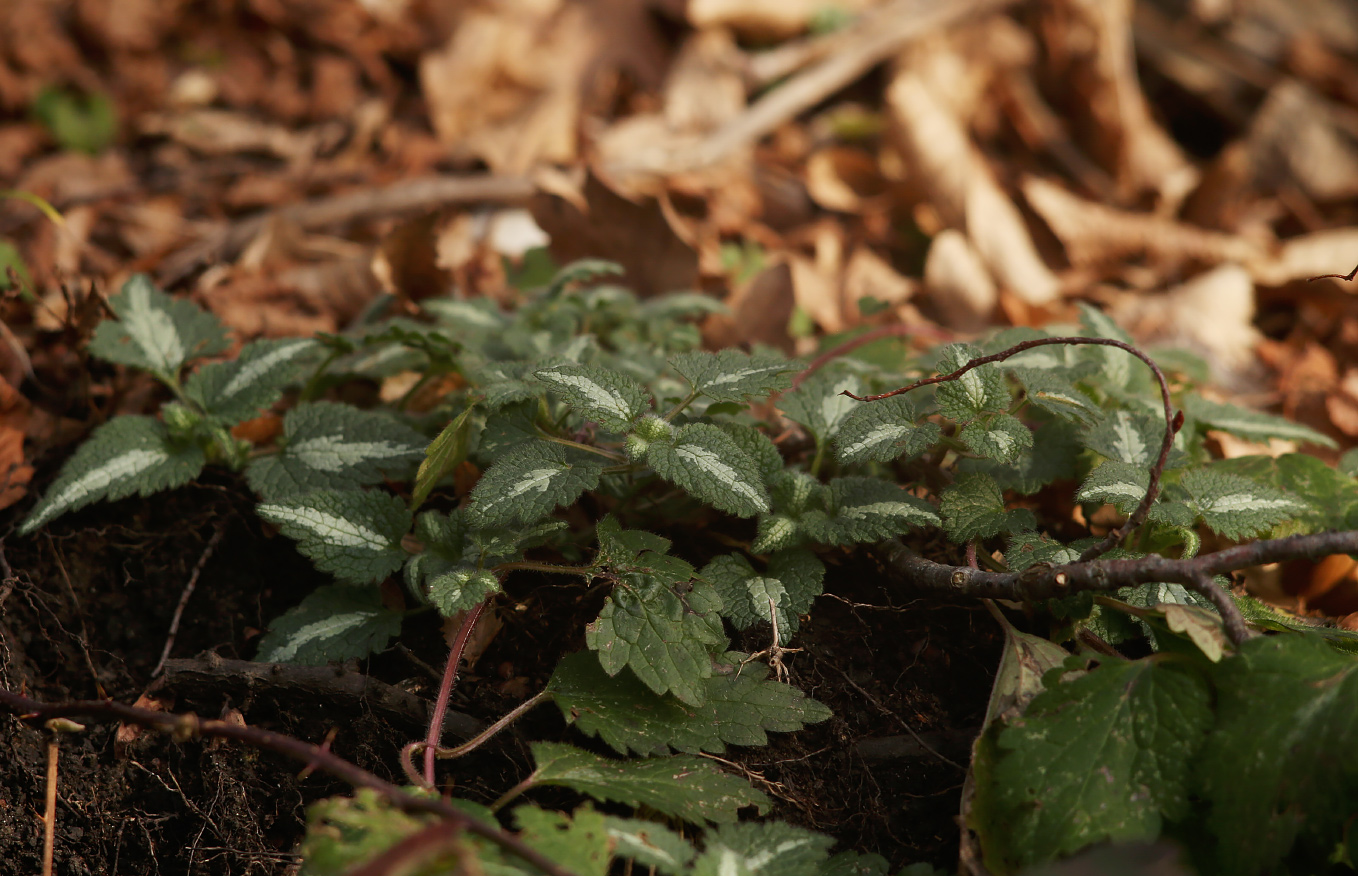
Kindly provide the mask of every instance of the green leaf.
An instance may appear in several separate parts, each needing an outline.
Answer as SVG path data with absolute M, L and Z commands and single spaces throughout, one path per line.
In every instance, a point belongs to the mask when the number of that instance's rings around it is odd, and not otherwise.
M 879 855 L 872 853 L 863 854 L 852 850 L 846 850 L 835 854 L 822 864 L 818 872 L 818 876 L 887 876 L 889 866 L 887 860 Z
M 1083 503 L 1111 503 L 1121 514 L 1131 514 L 1145 497 L 1149 483 L 1149 469 L 1144 466 L 1114 461 L 1108 461 L 1094 469 L 1076 494 L 1076 501 Z
M 791 385 L 791 373 L 799 369 L 799 364 L 779 356 L 766 353 L 749 354 L 733 349 L 726 349 L 716 353 L 701 351 L 681 354 L 670 360 L 671 366 L 690 383 L 694 391 L 717 401 L 742 402 L 748 397 L 763 398 L 786 389 Z
M 307 807 L 307 832 L 299 850 L 303 863 L 299 873 L 305 876 L 342 876 L 352 870 L 356 865 L 371 859 L 400 841 L 433 823 L 435 816 L 410 814 L 396 808 L 386 796 L 371 788 L 356 788 L 353 797 L 337 796 L 320 800 Z
M 563 786 L 603 801 L 621 803 L 632 807 L 647 806 L 663 814 L 697 824 L 735 822 L 740 808 L 754 805 L 761 813 L 769 807 L 768 798 L 745 781 L 723 773 L 710 761 L 683 755 L 618 761 L 592 754 L 568 745 L 542 742 L 530 745 L 537 768 L 531 778 L 531 784 Z
M 112 144 L 118 134 L 118 118 L 117 107 L 112 97 L 101 91 L 80 94 L 55 85 L 47 85 L 38 91 L 32 105 L 33 113 L 63 149 L 80 151 L 93 155 L 102 152 Z
M 535 441 L 519 447 L 503 456 L 486 471 L 471 494 L 472 502 L 468 509 L 468 519 L 475 528 L 528 524 L 549 513 L 557 506 L 573 504 L 583 492 L 597 487 L 601 472 L 607 463 L 603 458 L 579 452 L 570 453 L 561 445 Z
M 1238 655 L 1223 660 L 1215 667 L 1218 721 L 1199 762 L 1202 789 L 1211 807 L 1207 822 L 1217 839 L 1218 872 L 1238 874 L 1277 872 L 1279 863 L 1298 840 L 1309 853 L 1312 867 L 1286 868 L 1291 872 L 1320 872 L 1343 827 L 1358 806 L 1358 763 L 1352 755 L 1358 745 L 1358 662 L 1311 636 L 1285 634 L 1246 641 Z
M 267 500 L 290 499 L 316 489 L 342 490 L 381 482 L 386 475 L 407 469 L 424 455 L 426 440 L 411 428 L 383 414 L 358 410 L 352 406 L 329 402 L 300 404 L 284 416 L 280 453 L 258 458 L 246 468 L 249 484 Z
M 747 517 L 769 510 L 768 499 L 758 465 L 738 444 L 721 429 L 711 424 L 698 423 L 685 426 L 676 431 L 673 443 L 657 442 L 651 444 L 647 452 L 646 460 L 661 477 L 681 487 L 698 499 L 718 509 L 738 516 Z
M 704 849 L 693 865 L 693 876 L 755 876 L 762 873 L 771 876 L 818 876 L 828 856 L 829 848 L 835 844 L 833 838 L 781 822 L 724 824 L 718 830 L 707 833 L 704 839 Z
M 1118 389 L 1125 387 L 1132 378 L 1133 370 L 1144 366 L 1125 350 L 1103 346 L 1088 345 L 1081 348 L 1082 358 L 1097 364 L 1100 381 L 1107 388 Z M 1133 338 L 1104 313 L 1087 304 L 1080 303 L 1081 325 L 1086 336 L 1112 339 L 1135 346 Z
M 656 755 L 668 753 L 670 748 L 690 755 L 700 752 L 723 753 L 728 745 L 761 746 L 768 744 L 767 732 L 795 732 L 832 716 L 829 709 L 790 685 L 767 680 L 767 666 L 753 663 L 741 668 L 733 664 L 704 681 L 705 701 L 701 706 L 685 705 L 670 697 L 658 696 L 629 673 L 608 677 L 592 654 L 579 652 L 561 659 L 547 687 L 566 721 L 587 735 L 598 737 L 620 754 Z
M 761 474 L 764 483 L 770 483 L 784 468 L 785 464 L 779 449 L 768 436 L 754 427 L 735 423 L 722 422 L 714 424 L 736 443 L 756 464 Z
M 29 534 L 62 514 L 85 506 L 100 499 L 115 500 L 135 494 L 146 496 L 186 484 L 199 474 L 205 463 L 204 451 L 195 445 L 178 445 L 172 442 L 165 426 L 151 417 L 123 416 L 110 420 L 97 428 L 63 466 L 60 475 L 19 528 L 20 535 Z
M 1102 418 L 1102 413 L 1092 399 L 1068 380 L 1057 374 L 1033 368 L 1016 368 L 1011 370 L 1024 387 L 1026 399 L 1034 405 L 1062 419 L 1079 423 L 1093 423 Z
M 470 610 L 494 593 L 501 592 L 500 582 L 494 573 L 465 566 L 431 578 L 426 585 L 428 598 L 444 617 L 452 617 L 461 611 Z
M 408 556 L 401 546 L 402 537 L 410 530 L 413 516 L 399 497 L 379 492 L 319 490 L 281 502 L 261 504 L 256 509 L 259 516 L 277 525 L 284 534 L 298 542 L 299 551 L 313 560 L 317 568 L 347 582 L 366 583 L 379 581 L 401 567 Z
M 815 512 L 803 516 L 801 522 L 809 536 L 815 541 L 827 544 L 844 545 L 878 540 L 901 535 L 913 528 L 928 525 L 940 525 L 939 515 L 929 503 L 910 494 L 894 483 L 879 478 L 851 477 L 833 479 L 829 486 L 829 510 L 823 521 Z
M 377 589 L 328 584 L 317 589 L 296 606 L 272 622 L 267 633 L 260 639 L 256 660 L 262 662 L 276 662 L 315 665 L 365 658 L 370 654 L 384 649 L 391 638 L 399 634 L 403 613 L 384 608 Z
M 573 814 L 546 810 L 530 805 L 516 807 L 513 814 L 523 842 L 576 876 L 606 876 L 611 856 L 609 833 L 605 825 L 605 817 L 587 806 L 576 809 Z
M 961 430 L 959 437 L 969 448 L 980 456 L 990 458 L 1002 463 L 1013 462 L 1033 447 L 1033 433 L 1018 419 L 1008 414 L 998 414 L 987 418 L 975 420 Z
M 1237 539 L 1257 535 L 1277 523 L 1306 510 L 1304 503 L 1280 491 L 1241 476 L 1210 467 L 1186 472 L 1181 479 L 1181 485 L 1192 497 L 1193 505 L 1208 527 L 1228 538 Z
M 847 417 L 864 404 L 842 394 L 846 391 L 861 395 L 861 382 L 857 376 L 820 371 L 804 382 L 795 390 L 782 396 L 777 403 L 785 416 L 805 427 L 815 438 L 818 445 L 834 438 Z
M 597 366 L 563 364 L 535 372 L 535 376 L 559 394 L 574 411 L 586 419 L 595 421 L 610 431 L 625 432 L 631 429 L 636 419 L 650 409 L 650 399 L 645 389 L 624 374 Z
M 176 299 L 156 289 L 146 275 L 136 274 L 108 302 L 117 319 L 103 321 L 97 327 L 88 345 L 90 354 L 111 362 L 146 370 L 165 383 L 177 384 L 179 370 L 189 359 L 218 354 L 227 348 L 228 342 L 224 328 L 216 317 L 186 300 Z
M 957 481 L 942 492 L 939 510 L 950 538 L 959 544 L 974 538 L 990 537 L 1004 531 L 1015 532 L 1036 527 L 1036 521 L 1032 512 L 1026 509 L 1006 510 L 1001 489 L 992 476 L 982 473 L 963 473 L 958 476 Z
M 315 340 L 301 338 L 280 339 L 255 341 L 245 346 L 235 360 L 227 362 L 213 362 L 202 366 L 189 377 L 185 385 L 186 394 L 201 406 L 207 414 L 220 422 L 233 424 L 252 418 L 278 401 L 284 388 L 297 379 L 303 366 L 309 364 L 321 347 Z
M 1011 403 L 1011 395 L 1002 373 L 995 364 L 987 364 L 971 370 L 956 379 L 937 385 L 935 400 L 942 414 L 956 422 L 967 422 L 984 413 L 1006 411 Z M 962 367 L 981 354 L 975 348 L 965 344 L 955 344 L 942 348 L 936 368 L 940 375 L 948 374 Z
M 1282 418 L 1235 405 L 1213 402 L 1193 394 L 1184 400 L 1184 410 L 1186 417 L 1208 427 L 1254 441 L 1265 441 L 1276 438 L 1303 443 L 1311 443 L 1333 448 L 1337 445 L 1331 438 L 1304 425 Z
M 425 457 L 417 471 L 410 504 L 412 510 L 422 505 L 438 482 L 466 460 L 468 451 L 474 405 L 468 405 L 463 412 L 450 422 L 426 448 Z
M 617 263 L 601 259 L 580 259 L 562 267 L 552 280 L 546 293 L 548 298 L 557 296 L 568 286 L 601 277 L 624 275 L 625 269 Z
M 614 677 L 627 666 L 656 694 L 670 692 L 689 705 L 702 705 L 707 692 L 704 680 L 712 676 L 712 655 L 726 645 L 720 618 L 721 602 L 711 585 L 704 583 L 673 582 L 643 574 L 629 574 L 613 589 L 597 619 L 586 628 L 586 645 L 597 654 L 603 670 Z
M 747 629 L 758 622 L 771 623 L 770 600 L 777 614 L 781 644 L 787 644 L 800 625 L 800 615 L 809 611 L 816 597 L 821 594 L 825 570 L 823 564 L 807 549 L 794 549 L 774 553 L 764 574 L 757 572 L 741 554 L 729 554 L 718 556 L 701 571 L 701 578 L 712 583 L 722 603 L 722 612 L 739 629 Z
M 838 460 L 843 466 L 867 461 L 887 462 L 899 458 L 910 459 L 922 453 L 938 441 L 941 435 L 941 428 L 935 423 L 916 424 L 916 412 L 908 400 L 901 395 L 876 402 L 862 403 L 846 416 L 835 439 Z
M 1022 716 L 999 729 L 995 763 L 976 775 L 976 813 L 987 867 L 1004 872 L 1066 856 L 1092 843 L 1157 838 L 1165 821 L 1187 816 L 1190 768 L 1211 727 L 1210 692 L 1202 677 L 1175 664 L 1146 659 L 1105 664 L 1073 680 L 1060 683 L 1035 696 Z
M 695 854 L 693 847 L 687 840 L 669 828 L 651 821 L 607 816 L 605 822 L 609 838 L 614 844 L 613 854 L 618 857 L 632 860 L 644 867 L 652 867 L 667 876 L 678 876 Z
M 1084 445 L 1110 460 L 1146 467 L 1154 464 L 1158 458 L 1165 431 L 1164 418 L 1124 411 L 1115 411 L 1083 435 Z

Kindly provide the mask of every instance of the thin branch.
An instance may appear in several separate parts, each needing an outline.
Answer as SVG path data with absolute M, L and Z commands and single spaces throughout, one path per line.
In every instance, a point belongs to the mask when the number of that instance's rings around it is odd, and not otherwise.
M 174 611 L 167 636 L 159 659 L 151 674 L 153 679 L 160 675 L 172 650 L 186 606 L 206 565 L 225 533 L 226 527 L 225 523 L 220 523 L 209 540 L 193 569 Z
M 878 327 L 846 341 L 823 353 L 811 361 L 809 365 L 794 377 L 789 391 L 797 389 L 801 384 L 826 364 L 864 345 L 889 337 L 906 337 L 924 335 L 941 342 L 952 340 L 951 336 L 930 326 L 895 323 Z
M 922 379 L 892 391 L 875 395 L 859 396 L 847 391 L 843 394 L 860 401 L 877 401 L 906 393 L 921 387 L 955 381 L 965 374 L 983 365 L 1002 361 L 1020 353 L 1039 347 L 1057 345 L 1092 345 L 1114 347 L 1125 351 L 1139 359 L 1151 369 L 1159 385 L 1162 398 L 1166 427 L 1159 455 L 1155 464 L 1149 471 L 1149 483 L 1142 501 L 1121 527 L 1108 533 L 1102 541 L 1086 550 L 1079 558 L 1080 562 L 1087 563 L 1107 553 L 1131 532 L 1143 523 L 1159 494 L 1161 476 L 1173 446 L 1175 437 L 1183 422 L 1182 412 L 1176 414 L 1173 408 L 1167 381 L 1157 364 L 1146 354 L 1130 344 L 1110 338 L 1076 337 L 1068 336 L 1036 339 L 1020 343 L 998 353 L 976 358 L 950 373 Z
M 478 748 L 539 704 L 552 700 L 554 695 L 550 689 L 544 689 L 515 707 L 489 726 L 478 735 L 459 746 L 452 748 L 440 748 L 435 752 L 438 759 L 454 759 L 465 755 Z
M 464 653 L 472 631 L 489 601 L 488 597 L 470 611 L 464 619 L 449 653 L 449 657 L 435 703 L 425 744 L 424 761 L 424 780 L 429 787 L 434 787 L 434 775 L 435 755 L 442 742 L 444 719 L 448 709 L 448 703 L 461 659 Z
M 81 718 L 106 722 L 123 722 L 170 732 L 179 740 L 203 738 L 223 738 L 236 740 L 256 748 L 273 751 L 303 762 L 310 768 L 318 768 L 356 787 L 370 788 L 381 794 L 402 811 L 432 814 L 461 824 L 463 829 L 488 841 L 551 876 L 575 876 L 498 826 L 467 815 L 440 797 L 413 794 L 341 758 L 325 748 L 273 731 L 216 720 L 204 720 L 191 713 L 178 715 L 130 706 L 110 700 L 77 701 L 49 704 L 0 688 L 0 704 L 26 723 L 41 726 L 53 718 Z

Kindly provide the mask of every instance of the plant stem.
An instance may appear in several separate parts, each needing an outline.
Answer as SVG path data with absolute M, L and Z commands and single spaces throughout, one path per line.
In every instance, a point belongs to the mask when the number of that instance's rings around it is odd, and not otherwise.
M 535 772 L 508 790 L 490 805 L 489 809 L 493 812 L 498 813 L 500 809 L 530 789 L 534 786 Z
M 498 574 L 513 571 L 535 571 L 553 574 L 576 575 L 585 576 L 591 574 L 595 568 L 594 566 L 571 566 L 523 560 L 502 563 L 493 567 L 491 571 Z
M 542 432 L 539 432 L 539 437 L 544 440 L 565 446 L 599 455 L 618 463 L 627 463 L 625 457 L 618 453 L 601 448 Z
M 424 779 L 429 787 L 434 787 L 434 768 L 436 751 L 440 744 L 450 696 L 457 673 L 458 666 L 464 652 L 472 630 L 489 601 L 489 597 L 470 611 L 464 620 L 449 654 L 448 660 L 436 700 L 425 745 L 424 760 Z
M 473 738 L 462 744 L 450 749 L 437 749 L 436 754 L 438 759 L 455 759 L 475 750 L 535 707 L 552 699 L 554 694 L 549 690 L 545 689 L 537 694 L 521 703 Z
M 672 422 L 674 418 L 691 404 L 695 400 L 699 397 L 700 393 L 695 390 L 689 393 L 689 395 L 682 400 L 670 411 L 662 418 L 667 422 Z

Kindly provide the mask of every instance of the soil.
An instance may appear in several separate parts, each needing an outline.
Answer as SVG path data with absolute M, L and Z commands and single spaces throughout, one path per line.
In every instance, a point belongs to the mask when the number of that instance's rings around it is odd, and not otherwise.
M 774 815 L 839 838 L 840 847 L 879 852 L 896 866 L 923 861 L 955 867 L 958 843 L 957 815 L 970 738 L 980 725 L 1001 640 L 992 621 L 977 606 L 896 605 L 870 560 L 832 555 L 825 589 L 788 660 L 794 683 L 834 709 L 835 718 L 796 734 L 777 734 L 768 748 L 728 750 L 730 768 L 742 771 L 776 800 Z M 226 661 L 251 658 L 261 629 L 324 580 L 294 548 L 255 519 L 245 485 L 222 476 L 164 495 L 93 506 L 31 537 L 4 539 L 5 578 L 0 587 L 0 684 L 46 701 L 108 697 L 131 704 L 149 688 L 176 605 L 216 532 L 222 535 L 203 565 L 173 645 L 174 659 L 209 654 Z M 214 742 L 178 742 L 151 732 L 120 740 L 115 726 L 95 726 L 60 737 L 55 873 L 280 874 L 294 871 L 308 803 L 349 790 L 343 784 L 275 755 Z M 408 620 L 399 648 L 334 672 L 361 673 L 396 687 L 389 698 L 353 701 L 321 686 L 288 690 L 200 678 L 159 691 L 161 707 L 213 717 L 230 716 L 317 743 L 333 733 L 332 750 L 381 776 L 400 782 L 399 746 L 422 735 L 423 712 L 447 652 L 435 620 L 425 615 Z M 598 610 L 599 592 L 521 576 L 511 587 L 501 631 L 454 691 L 453 709 L 482 721 L 491 721 L 543 686 L 560 654 L 583 647 L 583 628 Z M 40 872 L 47 735 L 5 716 L 0 761 L 0 876 Z M 531 770 L 525 739 L 565 739 L 588 746 L 550 707 L 537 710 L 479 752 L 445 766 L 440 778 L 458 794 L 488 803 Z M 733 647 L 759 651 L 769 632 L 757 630 L 735 637 Z

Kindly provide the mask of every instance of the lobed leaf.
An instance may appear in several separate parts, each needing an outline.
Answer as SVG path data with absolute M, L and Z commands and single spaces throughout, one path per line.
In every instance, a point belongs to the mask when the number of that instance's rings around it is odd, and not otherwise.
M 647 450 L 646 460 L 659 476 L 681 487 L 698 499 L 720 510 L 744 517 L 752 516 L 770 509 L 759 466 L 735 441 L 716 425 L 697 423 L 677 429 L 672 443 L 660 441 L 652 443 Z
M 704 680 L 704 704 L 695 707 L 655 693 L 630 674 L 606 675 L 595 656 L 579 651 L 560 660 L 547 687 L 566 721 L 588 735 L 598 737 L 620 754 L 652 755 L 669 753 L 670 748 L 690 755 L 700 752 L 723 753 L 728 745 L 761 746 L 767 744 L 767 732 L 793 732 L 831 717 L 830 710 L 790 685 L 767 680 L 767 666 L 751 664 L 738 671 L 736 665 L 724 665 L 724 671 Z
M 781 356 L 765 353 L 747 354 L 737 349 L 725 349 L 715 353 L 702 351 L 681 354 L 670 360 L 671 366 L 690 383 L 694 391 L 717 401 L 742 402 L 750 397 L 763 398 L 786 389 L 791 385 L 791 373 L 797 371 L 800 365 Z
M 276 662 L 317 665 L 363 658 L 386 647 L 390 639 L 399 633 L 403 613 L 384 608 L 378 590 L 341 585 L 327 585 L 317 589 L 296 606 L 273 621 L 267 633 L 260 639 L 256 660 L 262 662 Z
M 504 455 L 486 471 L 472 492 L 467 514 L 472 527 L 482 528 L 528 524 L 549 513 L 556 507 L 573 503 L 585 491 L 596 487 L 607 461 L 581 452 L 569 453 L 564 446 L 539 441 L 522 445 Z
M 109 299 L 108 304 L 117 319 L 103 321 L 97 327 L 87 347 L 90 354 L 107 361 L 146 370 L 166 383 L 177 383 L 179 371 L 189 359 L 222 353 L 229 346 L 225 328 L 215 316 L 186 300 L 174 298 L 156 289 L 146 275 L 138 274 L 128 279 L 119 293 Z
M 351 406 L 328 401 L 300 404 L 284 415 L 281 449 L 277 454 L 258 458 L 246 468 L 246 477 L 251 486 L 267 500 L 289 499 L 317 489 L 344 490 L 380 482 L 388 474 L 408 468 L 424 456 L 427 440 L 409 427 L 383 414 L 358 410 Z
M 645 389 L 624 374 L 598 366 L 588 365 L 564 364 L 536 371 L 535 376 L 563 397 L 573 410 L 586 419 L 594 421 L 612 432 L 628 432 L 640 416 L 650 409 L 650 399 Z
M 904 396 L 897 396 L 877 402 L 862 403 L 846 416 L 835 438 L 837 457 L 842 466 L 869 461 L 887 462 L 900 458 L 910 459 L 922 453 L 939 440 L 942 431 L 936 423 L 915 423 L 917 415 L 912 405 Z
M 744 781 L 724 773 L 709 761 L 682 755 L 620 761 L 598 756 L 564 744 L 540 742 L 530 745 L 536 766 L 531 784 L 563 786 L 603 801 L 620 803 L 633 807 L 647 806 L 663 814 L 697 824 L 735 822 L 740 808 L 754 805 L 761 813 L 769 807 L 768 798 Z
M 203 450 L 196 445 L 181 445 L 173 442 L 164 424 L 150 417 L 138 416 L 121 416 L 108 421 L 96 429 L 63 466 L 59 476 L 19 528 L 19 535 L 29 534 L 62 514 L 83 507 L 101 499 L 114 500 L 137 494 L 143 497 L 188 483 L 200 473 L 206 460 Z
M 347 582 L 366 583 L 379 581 L 401 567 L 407 556 L 400 542 L 411 526 L 412 515 L 400 498 L 382 492 L 318 490 L 288 500 L 257 505 L 256 511 L 260 517 L 273 523 L 287 536 L 297 541 L 299 551 L 313 560 L 317 568 Z

